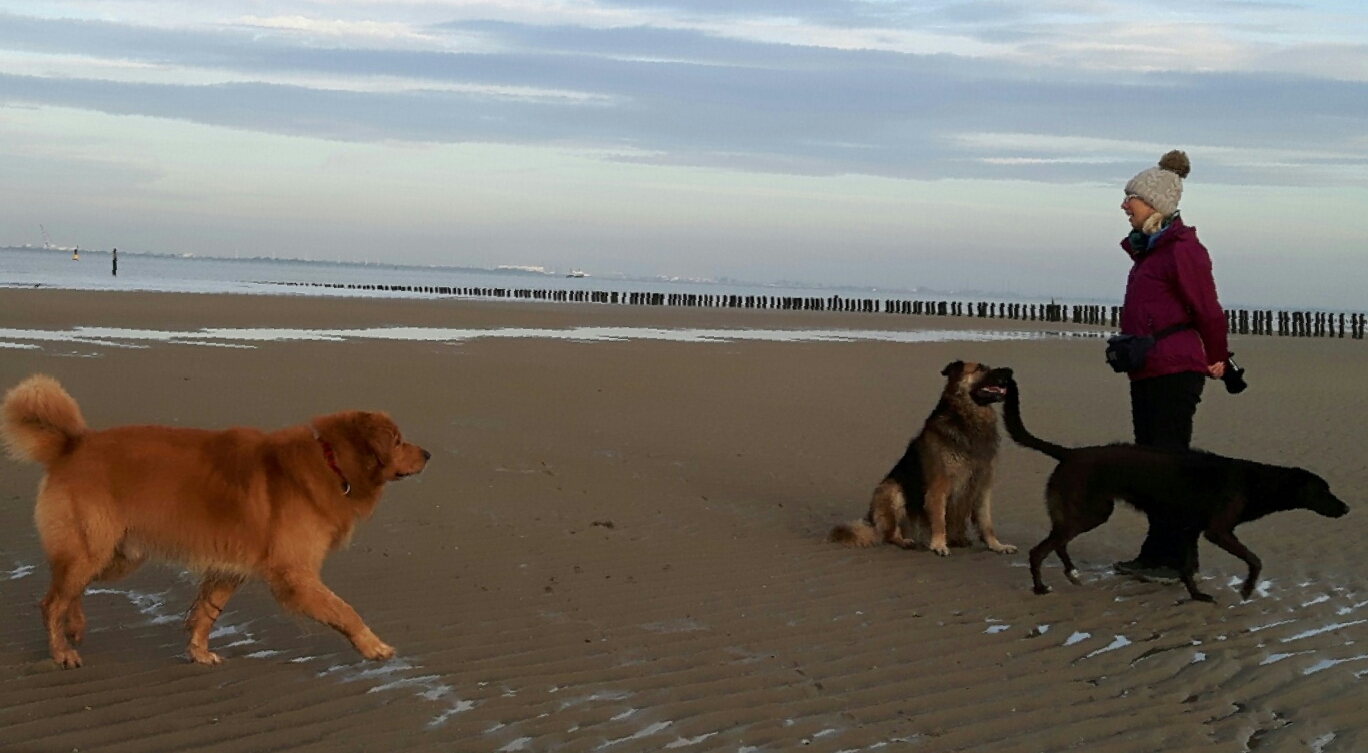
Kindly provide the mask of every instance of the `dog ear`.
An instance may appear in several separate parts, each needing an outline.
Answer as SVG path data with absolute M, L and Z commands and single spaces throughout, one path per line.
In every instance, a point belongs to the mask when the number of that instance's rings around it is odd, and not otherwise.
M 360 411 L 347 411 L 318 418 L 314 423 L 322 438 L 331 441 L 340 448 L 344 445 L 351 451 L 347 454 L 369 474 L 389 466 L 391 462 L 398 430 L 385 414 Z
M 364 439 L 368 448 L 374 455 L 382 468 L 389 467 L 393 460 L 393 453 L 398 443 L 399 433 L 397 427 L 391 419 L 384 413 L 362 413 L 363 419 L 361 423 Z
M 964 365 L 964 361 L 958 360 L 951 363 L 947 364 L 941 373 L 944 376 L 949 376 L 963 371 Z

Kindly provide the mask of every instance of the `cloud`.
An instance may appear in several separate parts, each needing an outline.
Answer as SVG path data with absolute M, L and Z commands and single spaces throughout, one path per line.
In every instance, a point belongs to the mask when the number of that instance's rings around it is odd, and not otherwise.
M 251 3 L 170 4 L 160 24 L 138 19 L 141 6 L 113 4 L 115 20 L 0 15 L 0 102 L 78 108 L 325 139 L 564 146 L 599 151 L 615 160 L 796 174 L 1092 182 L 1121 180 L 1174 145 L 1189 149 L 1204 180 L 1271 185 L 1366 185 L 1368 98 L 1368 47 L 1317 35 L 1326 13 L 1278 32 L 1271 23 L 1297 14 L 1282 7 L 1259 5 L 1192 10 L 1163 2 L 1143 7 L 1121 3 L 986 1 L 932 5 L 887 1 L 614 2 L 446 1 L 377 4 L 358 2 L 278 4 L 277 15 L 257 16 Z M 1337 76 L 1321 75 L 1328 60 L 1337 66 Z
M 353 21 L 338 19 L 318 19 L 296 15 L 267 17 L 251 16 L 240 16 L 223 26 L 298 32 L 315 37 L 359 43 L 377 40 L 388 43 L 415 42 L 422 44 L 431 44 L 437 41 L 432 35 L 409 23 L 401 22 L 361 20 Z

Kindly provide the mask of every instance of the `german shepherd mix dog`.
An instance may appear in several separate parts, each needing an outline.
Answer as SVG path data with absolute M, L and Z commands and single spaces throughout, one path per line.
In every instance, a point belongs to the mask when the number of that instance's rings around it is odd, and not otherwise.
M 205 575 L 185 623 L 191 634 L 187 654 L 196 663 L 217 664 L 222 659 L 208 649 L 208 635 L 231 595 L 250 576 L 263 578 L 281 605 L 337 629 L 366 659 L 389 659 L 395 652 L 368 628 L 356 612 L 324 585 L 318 576 L 326 554 L 348 541 L 357 522 L 371 514 L 387 482 L 423 471 L 430 454 L 403 440 L 397 425 L 385 414 L 351 411 L 315 417 L 310 424 L 268 432 L 244 428 L 215 431 L 159 426 L 127 426 L 98 431 L 88 429 L 75 401 L 51 378 L 39 375 L 26 379 L 7 393 L 0 411 L 0 433 L 14 458 L 41 463 L 47 469 L 36 498 L 35 523 L 51 572 L 51 585 L 41 604 L 52 659 L 63 668 L 80 667 L 81 659 L 71 643 L 81 643 L 86 623 L 80 599 L 91 580 L 112 581 L 134 571 L 148 557 L 176 560 Z
M 1342 517 L 1350 508 L 1332 494 L 1326 481 L 1310 471 L 1230 458 L 1199 450 L 1173 451 L 1123 444 L 1068 449 L 1035 437 L 1022 425 L 1017 384 L 1010 381 L 1004 409 L 1004 422 L 1013 441 L 1061 461 L 1048 479 L 1045 496 L 1052 528 L 1047 538 L 1030 550 L 1030 565 L 1035 594 L 1049 593 L 1041 578 L 1041 565 L 1050 552 L 1056 552 L 1071 583 L 1080 584 L 1078 573 L 1066 550 L 1068 542 L 1108 520 L 1118 499 L 1145 513 L 1153 523 L 1175 527 L 1189 544 L 1180 575 L 1193 600 L 1214 603 L 1214 598 L 1200 591 L 1194 581 L 1200 535 L 1248 564 L 1248 574 L 1239 593 L 1246 599 L 1251 595 L 1262 567 L 1261 560 L 1235 537 L 1234 527 L 1283 510 L 1306 509 L 1331 518 Z
M 990 499 L 994 460 L 999 444 L 996 415 L 991 405 L 1002 400 L 1013 375 L 1011 369 L 957 361 L 947 365 L 941 373 L 948 378 L 940 400 L 899 461 L 875 489 L 866 518 L 832 528 L 827 540 L 855 546 L 873 546 L 881 541 L 909 549 L 915 547 L 914 539 L 929 530 L 929 549 L 942 556 L 949 556 L 949 546 L 969 546 L 968 527 L 971 520 L 986 545 L 995 552 L 1012 553 L 1017 549 L 996 539 L 991 522 Z

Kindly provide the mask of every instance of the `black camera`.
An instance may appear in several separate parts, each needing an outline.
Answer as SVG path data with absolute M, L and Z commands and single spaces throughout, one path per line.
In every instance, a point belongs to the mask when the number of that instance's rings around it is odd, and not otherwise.
M 1248 385 L 1244 378 L 1245 370 L 1237 365 L 1233 358 L 1233 352 L 1225 361 L 1225 369 L 1221 378 L 1229 394 L 1237 394 L 1245 390 Z

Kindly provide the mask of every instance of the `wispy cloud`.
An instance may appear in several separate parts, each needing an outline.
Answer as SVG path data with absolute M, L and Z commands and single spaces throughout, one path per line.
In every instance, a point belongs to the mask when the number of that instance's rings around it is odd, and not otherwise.
M 222 25 L 232 28 L 261 29 L 292 32 L 337 42 L 360 44 L 376 41 L 389 44 L 405 43 L 432 44 L 439 41 L 437 37 L 409 23 L 384 21 L 329 19 L 312 18 L 300 15 L 267 17 L 249 16 L 239 17 Z
M 1061 181 L 1114 180 L 1141 151 L 1133 147 L 1114 158 L 1042 149 L 1041 144 L 1077 145 L 1144 133 L 1146 149 L 1169 143 L 1199 150 L 1221 144 L 1246 157 L 1269 151 L 1318 159 L 1213 160 L 1212 179 L 1297 185 L 1320 181 L 1368 185 L 1360 136 L 1368 110 L 1368 84 L 1321 77 L 1212 72 L 1152 72 L 1130 58 L 1181 59 L 1198 68 L 1233 55 L 1195 29 L 1185 36 L 1167 36 L 1153 24 L 1131 24 L 1112 35 L 1071 30 L 1082 41 L 1073 53 L 1057 34 L 1050 54 L 1022 42 L 1006 53 L 1012 64 L 975 55 L 929 55 L 874 49 L 857 38 L 877 31 L 891 47 L 911 46 L 905 35 L 929 33 L 919 28 L 870 29 L 868 13 L 818 14 L 821 3 L 799 3 L 787 19 L 763 15 L 772 8 L 717 3 L 684 9 L 585 3 L 438 3 L 401 6 L 444 15 L 487 16 L 537 11 L 536 24 L 487 19 L 425 22 L 245 16 L 169 29 L 118 21 L 8 17 L 0 27 L 0 97 L 13 101 L 162 117 L 322 138 L 569 145 L 594 149 L 632 148 L 636 159 L 764 171 L 925 178 L 992 178 Z M 1041 12 L 1003 3 L 923 13 L 894 2 L 882 12 L 905 9 L 908 27 L 940 18 L 981 29 L 1003 16 L 1016 19 Z M 1084 66 L 1096 45 L 1114 45 L 1109 66 Z M 375 9 L 363 4 L 325 5 L 354 14 Z M 1087 11 L 1083 5 L 1046 9 L 1055 15 Z M 984 141 L 984 133 L 1014 134 L 1015 141 Z

